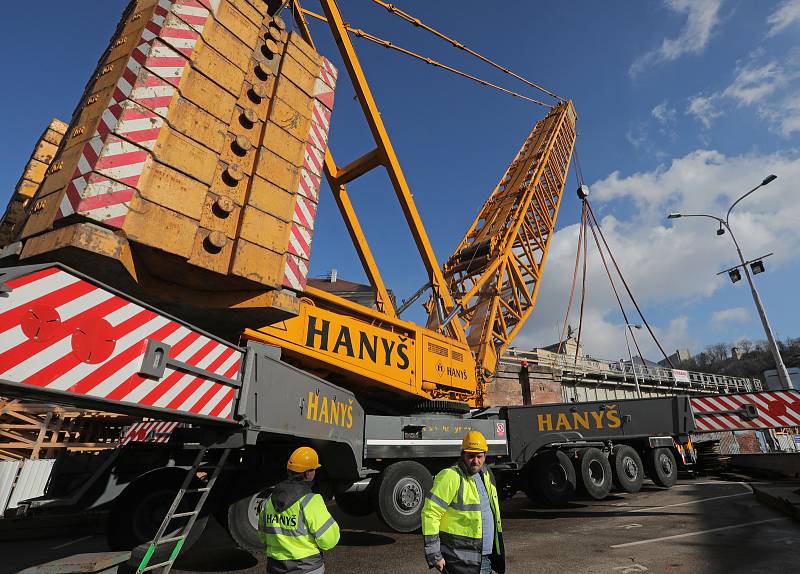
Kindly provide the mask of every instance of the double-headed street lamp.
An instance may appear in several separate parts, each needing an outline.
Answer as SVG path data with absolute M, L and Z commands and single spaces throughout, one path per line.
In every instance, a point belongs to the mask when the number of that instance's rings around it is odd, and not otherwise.
M 636 393 L 638 398 L 641 398 L 641 392 L 640 387 L 632 354 L 630 345 L 628 339 L 628 330 L 633 328 L 640 329 L 643 327 L 638 324 L 626 324 L 625 329 L 625 337 L 627 349 L 628 351 L 635 382 Z M 631 338 L 633 338 L 633 332 L 631 329 Z
M 735 246 L 740 262 L 738 267 L 742 267 L 751 289 L 752 296 L 764 329 L 776 366 L 778 377 L 783 388 L 792 388 L 788 372 L 781 356 L 760 297 L 754 284 L 748 264 L 754 265 L 754 272 L 759 264 L 761 265 L 759 272 L 763 269 L 763 263 L 758 260 L 749 262 L 745 260 L 740 247 L 729 224 L 729 218 L 732 210 L 738 203 L 761 187 L 767 185 L 778 178 L 774 175 L 769 175 L 757 186 L 737 199 L 729 208 L 724 219 L 713 215 L 705 214 L 692 214 L 670 213 L 667 218 L 672 219 L 687 217 L 704 217 L 716 220 L 720 226 L 716 234 L 723 235 L 727 231 Z M 732 281 L 734 277 L 733 273 L 736 267 L 730 270 Z

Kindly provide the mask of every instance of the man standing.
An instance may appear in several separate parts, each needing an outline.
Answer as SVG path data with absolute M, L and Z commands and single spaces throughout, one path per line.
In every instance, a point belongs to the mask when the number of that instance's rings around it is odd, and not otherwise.
M 492 570 L 501 574 L 505 572 L 505 565 L 500 512 L 495 481 L 491 472 L 484 464 L 488 447 L 485 437 L 479 431 L 470 431 L 463 438 L 460 460 L 457 464 L 441 471 L 436 475 L 431 491 L 426 497 L 422 512 L 422 529 L 428 566 L 449 574 L 490 574 Z
M 278 484 L 262 506 L 259 515 L 259 536 L 266 546 L 267 562 L 267 574 L 293 574 L 297 573 L 322 574 L 325 570 L 321 552 L 332 549 L 339 541 L 340 534 L 338 525 L 328 511 L 324 501 L 319 494 L 314 494 L 311 490 L 316 471 L 321 466 L 316 451 L 309 447 L 300 447 L 293 452 L 287 463 L 288 479 Z

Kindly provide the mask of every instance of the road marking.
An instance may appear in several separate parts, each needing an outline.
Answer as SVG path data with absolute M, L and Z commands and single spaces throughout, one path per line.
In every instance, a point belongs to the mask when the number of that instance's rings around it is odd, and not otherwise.
M 628 524 L 617 526 L 617 528 L 623 528 L 627 530 L 642 527 L 642 524 L 634 523 L 630 523 L 632 524 Z
M 789 517 L 775 518 L 752 522 L 743 523 L 739 524 L 711 529 L 668 536 L 651 539 L 619 544 L 610 546 L 610 548 L 623 548 L 638 545 L 688 537 L 709 533 L 722 531 L 757 525 L 772 522 L 789 520 Z
M 662 506 L 640 508 L 628 511 L 628 513 L 646 512 L 656 510 L 699 503 L 704 502 L 735 497 L 745 496 L 750 494 L 750 492 L 745 492 L 743 493 L 733 494 L 694 500 Z
M 673 486 L 672 488 L 693 486 L 712 485 L 716 485 L 721 486 L 738 484 L 747 486 L 748 483 L 741 481 L 706 481 L 702 482 L 680 483 Z
M 639 572 L 644 572 L 649 571 L 648 567 L 635 563 L 629 565 L 623 566 L 613 567 L 612 570 L 615 571 L 620 571 L 621 574 L 633 574 Z
M 52 547 L 53 550 L 58 549 L 60 549 L 73 544 L 87 540 L 93 538 L 93 535 L 88 535 L 83 537 Z

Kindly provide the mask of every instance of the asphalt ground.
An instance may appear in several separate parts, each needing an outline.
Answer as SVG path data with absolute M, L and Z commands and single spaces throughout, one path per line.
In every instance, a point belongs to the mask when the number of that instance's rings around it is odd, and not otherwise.
M 603 501 L 580 500 L 561 510 L 535 508 L 523 495 L 502 503 L 508 573 L 592 573 L 631 574 L 640 572 L 710 574 L 787 574 L 800 572 L 800 523 L 757 501 L 746 483 L 705 480 L 682 481 L 667 491 L 646 483 L 642 492 L 632 495 L 615 493 Z M 341 543 L 325 556 L 327 574 L 364 574 L 378 572 L 397 574 L 428 573 L 423 557 L 421 535 L 391 533 L 375 518 L 352 519 L 331 508 L 342 529 Z M 12 573 L 32 565 L 83 552 L 107 551 L 103 536 L 76 528 L 54 529 L 53 537 L 0 542 L 0 573 Z M 264 560 L 235 548 L 226 533 L 217 524 L 211 522 L 201 540 L 178 561 L 172 571 L 177 574 L 214 573 L 264 574 Z

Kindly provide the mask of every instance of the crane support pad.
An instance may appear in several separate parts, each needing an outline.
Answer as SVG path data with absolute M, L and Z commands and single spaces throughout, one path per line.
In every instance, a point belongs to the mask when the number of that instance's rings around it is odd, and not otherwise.
M 89 405 L 116 412 L 133 412 L 165 419 L 201 420 L 233 423 L 242 386 L 243 349 L 214 337 L 59 264 L 44 264 L 0 269 L 0 394 L 43 398 L 49 402 L 80 406 Z
M 696 432 L 712 432 L 734 430 L 751 430 L 800 426 L 800 390 L 783 390 L 694 397 L 690 399 L 696 423 Z

